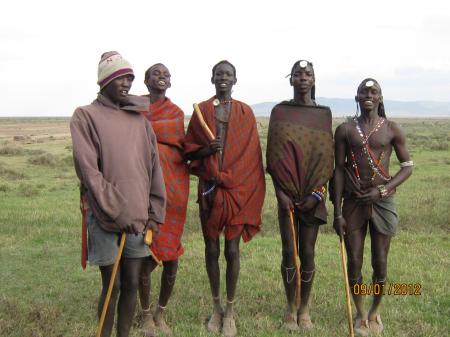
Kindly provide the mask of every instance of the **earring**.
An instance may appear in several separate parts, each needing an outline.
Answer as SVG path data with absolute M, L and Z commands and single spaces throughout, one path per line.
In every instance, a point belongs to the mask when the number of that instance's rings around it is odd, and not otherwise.
M 359 104 L 360 103 L 356 102 L 356 117 L 359 117 Z

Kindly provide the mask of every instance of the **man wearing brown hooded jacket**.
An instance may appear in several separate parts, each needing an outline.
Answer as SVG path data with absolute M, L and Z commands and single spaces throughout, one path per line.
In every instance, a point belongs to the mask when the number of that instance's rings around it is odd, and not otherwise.
M 121 232 L 131 233 L 127 237 L 118 274 L 109 305 L 101 337 L 107 337 L 111 335 L 114 320 L 115 308 L 118 296 L 118 310 L 117 337 L 125 337 L 129 335 L 135 308 L 139 274 L 143 258 L 151 254 L 144 242 L 142 234 L 147 227 L 157 232 L 159 224 L 164 223 L 166 197 L 165 188 L 158 155 L 156 137 L 150 125 L 141 114 L 128 105 L 128 95 L 134 76 L 131 65 L 116 52 L 103 53 L 98 70 L 98 83 L 101 88 L 97 98 L 92 104 L 75 109 L 70 124 L 72 137 L 75 168 L 81 183 L 83 199 L 87 208 L 88 258 L 90 264 L 99 266 L 102 279 L 102 289 L 98 309 L 99 317 L 102 309 L 112 272 L 114 261 L 118 251 L 118 243 Z

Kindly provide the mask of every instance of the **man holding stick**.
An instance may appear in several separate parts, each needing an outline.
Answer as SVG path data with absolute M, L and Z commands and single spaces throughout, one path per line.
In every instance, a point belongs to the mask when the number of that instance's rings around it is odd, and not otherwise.
M 215 85 L 216 95 L 208 100 L 199 104 L 199 114 L 194 114 L 190 121 L 185 142 L 185 156 L 190 162 L 190 171 L 199 177 L 198 194 L 200 217 L 204 238 L 206 268 L 212 293 L 213 311 L 208 323 L 208 331 L 217 332 L 222 328 L 222 333 L 228 337 L 234 337 L 237 333 L 233 310 L 236 289 L 240 267 L 239 246 L 241 236 L 246 243 L 260 230 L 261 214 L 265 193 L 265 181 L 260 144 L 254 115 L 250 107 L 244 103 L 231 98 L 232 88 L 236 82 L 236 69 L 229 61 L 221 61 L 213 67 L 211 81 Z M 220 274 L 219 267 L 220 243 L 219 236 L 224 231 L 225 241 L 225 257 L 227 262 L 226 275 L 226 284 L 227 296 L 225 312 L 223 310 L 220 299 Z
M 344 237 L 348 258 L 348 276 L 351 289 L 362 282 L 362 274 L 363 254 L 365 237 L 368 229 L 370 233 L 373 272 L 372 279 L 373 285 L 382 288 L 386 281 L 387 273 L 387 259 L 391 238 L 397 231 L 398 219 L 393 196 L 397 187 L 411 175 L 413 163 L 407 150 L 405 134 L 397 123 L 386 119 L 381 88 L 377 81 L 368 77 L 359 85 L 355 99 L 361 111 L 361 116 L 357 116 L 337 127 L 335 135 L 334 215 L 334 227 L 339 237 Z M 364 309 L 362 295 L 352 292 L 357 312 L 354 332 L 361 336 L 366 336 L 370 333 L 379 334 L 384 330 L 379 311 L 382 293 L 374 294 L 372 305 L 367 313 Z M 400 169 L 393 177 L 389 173 L 389 165 L 393 149 L 400 163 Z
M 143 233 L 146 227 L 158 232 L 158 224 L 164 223 L 166 198 L 163 178 L 159 161 L 156 138 L 150 124 L 145 121 L 144 116 L 129 107 L 128 94 L 134 78 L 133 71 L 130 64 L 117 52 L 107 52 L 102 55 L 98 69 L 98 81 L 100 92 L 92 104 L 77 108 L 74 113 L 70 122 L 75 168 L 81 183 L 82 199 L 85 203 L 88 235 L 88 259 L 90 264 L 99 266 L 102 282 L 102 289 L 98 306 L 98 315 L 102 312 L 107 291 L 111 278 L 114 262 L 118 253 L 120 232 L 130 233 L 126 238 L 125 247 L 107 311 L 101 337 L 111 337 L 117 300 L 118 306 L 117 337 L 127 337 L 131 327 L 136 303 L 139 275 L 143 258 L 149 256 L 149 249 L 144 243 Z
M 308 304 L 315 272 L 314 250 L 320 224 L 326 224 L 327 215 L 325 204 L 325 186 L 333 173 L 333 143 L 331 125 L 331 112 L 328 107 L 317 105 L 315 101 L 315 77 L 312 63 L 305 60 L 294 62 L 289 78 L 290 84 L 293 88 L 293 99 L 282 102 L 274 107 L 270 117 L 267 147 L 267 169 L 273 181 L 278 204 L 278 216 L 282 245 L 282 254 L 281 273 L 287 299 L 287 306 L 282 325 L 288 330 L 311 329 L 313 325 L 310 318 Z M 297 267 L 299 257 L 301 268 Z

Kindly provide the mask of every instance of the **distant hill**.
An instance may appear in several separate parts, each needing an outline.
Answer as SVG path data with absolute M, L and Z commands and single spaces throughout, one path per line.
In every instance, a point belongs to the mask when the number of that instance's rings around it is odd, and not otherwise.
M 450 102 L 423 101 L 409 102 L 390 100 L 385 100 L 385 107 L 387 116 L 398 117 L 409 117 L 413 118 L 422 117 L 450 117 Z M 329 106 L 331 109 L 334 117 L 338 117 L 354 115 L 356 110 L 356 102 L 352 99 L 332 98 L 318 97 L 316 100 L 318 104 Z M 264 102 L 252 105 L 255 115 L 260 117 L 269 116 L 274 105 L 279 102 Z

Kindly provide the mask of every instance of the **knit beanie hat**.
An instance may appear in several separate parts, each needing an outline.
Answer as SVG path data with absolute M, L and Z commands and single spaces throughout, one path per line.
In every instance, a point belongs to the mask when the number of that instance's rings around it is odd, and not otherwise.
M 98 82 L 97 82 L 101 90 L 109 83 L 113 80 L 121 76 L 131 74 L 134 79 L 134 74 L 130 63 L 126 60 L 116 51 L 111 51 L 102 54 L 101 59 L 99 63 L 98 70 Z

